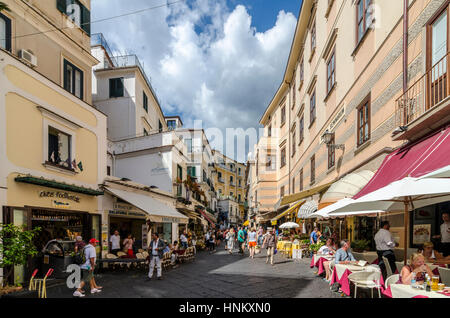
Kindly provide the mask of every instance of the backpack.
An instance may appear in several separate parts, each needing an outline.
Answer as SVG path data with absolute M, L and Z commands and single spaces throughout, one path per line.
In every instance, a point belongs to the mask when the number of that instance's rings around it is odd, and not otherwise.
M 74 263 L 78 265 L 81 265 L 85 263 L 86 261 L 85 251 L 85 247 L 83 247 L 81 251 L 76 254 L 75 255 L 73 258 Z

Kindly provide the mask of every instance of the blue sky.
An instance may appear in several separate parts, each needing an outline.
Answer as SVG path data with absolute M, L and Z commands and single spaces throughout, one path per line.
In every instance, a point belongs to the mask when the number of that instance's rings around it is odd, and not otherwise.
M 236 146 L 236 139 L 225 138 L 227 129 L 260 129 L 259 120 L 280 84 L 285 68 L 297 21 L 301 0 L 190 0 L 172 5 L 134 15 L 92 24 L 93 33 L 102 32 L 116 55 L 136 54 L 144 65 L 145 70 L 158 97 L 165 115 L 180 115 L 186 128 L 194 128 L 194 122 L 201 121 L 204 129 L 218 132 L 212 143 L 213 147 L 240 161 L 245 161 L 248 154 L 257 140 L 249 140 L 245 146 Z M 92 21 L 94 21 L 158 5 L 168 0 L 94 0 L 92 4 Z

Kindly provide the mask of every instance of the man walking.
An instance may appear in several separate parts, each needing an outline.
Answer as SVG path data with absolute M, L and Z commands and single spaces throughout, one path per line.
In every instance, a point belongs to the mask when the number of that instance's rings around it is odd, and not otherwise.
M 83 291 L 83 287 L 88 283 L 90 284 L 91 295 L 92 294 L 98 293 L 102 291 L 95 286 L 94 272 L 96 259 L 96 252 L 95 247 L 99 241 L 93 238 L 89 242 L 89 244 L 84 247 L 84 253 L 86 261 L 85 263 L 81 265 L 82 280 L 80 283 L 79 287 L 73 294 L 73 296 L 80 297 L 84 297 Z
M 382 221 L 380 225 L 381 227 L 377 233 L 374 238 L 376 246 L 378 257 L 379 265 L 383 275 L 383 277 L 385 280 L 387 275 L 386 266 L 383 260 L 383 256 L 388 259 L 390 267 L 391 267 L 392 273 L 395 273 L 396 269 L 394 249 L 399 244 L 396 244 L 390 232 L 389 233 L 390 225 L 388 221 Z
M 150 244 L 149 248 L 151 252 L 149 256 L 150 258 L 150 263 L 148 277 L 147 281 L 150 281 L 152 279 L 155 266 L 156 264 L 157 270 L 157 279 L 160 280 L 162 279 L 161 260 L 163 256 L 163 252 L 165 247 L 165 243 L 161 240 L 159 238 L 157 233 L 153 233 L 152 236 L 152 241 Z
M 244 254 L 245 237 L 245 233 L 242 227 L 240 227 L 238 233 L 239 251 L 240 254 Z

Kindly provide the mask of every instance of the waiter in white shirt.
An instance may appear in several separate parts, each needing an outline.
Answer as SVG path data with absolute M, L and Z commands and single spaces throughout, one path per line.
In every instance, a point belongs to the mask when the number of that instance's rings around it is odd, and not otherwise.
M 374 238 L 377 252 L 378 256 L 379 265 L 383 275 L 383 278 L 386 279 L 387 277 L 386 267 L 383 261 L 383 256 L 388 259 L 391 268 L 393 273 L 395 273 L 396 269 L 394 249 L 399 244 L 396 244 L 389 230 L 390 229 L 390 225 L 388 221 L 382 221 L 380 230 L 376 234 Z
M 440 238 L 441 242 L 440 251 L 443 255 L 445 257 L 450 255 L 450 216 L 448 212 L 444 212 L 442 215 L 443 224 L 440 226 L 440 230 L 441 234 L 436 236 L 433 236 L 433 238 Z

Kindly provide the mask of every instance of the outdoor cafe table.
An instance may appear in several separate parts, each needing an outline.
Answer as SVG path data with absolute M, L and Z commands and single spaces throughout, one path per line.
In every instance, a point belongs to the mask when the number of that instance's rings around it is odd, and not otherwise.
M 348 296 L 350 295 L 350 283 L 348 277 L 352 272 L 361 271 L 380 271 L 379 265 L 371 265 L 361 266 L 350 264 L 335 264 L 334 266 L 331 280 L 330 285 L 334 284 L 336 282 L 340 282 L 342 292 Z M 384 280 L 381 274 L 380 281 L 380 285 L 384 287 Z
M 426 290 L 412 288 L 411 285 L 399 284 L 390 284 L 389 288 L 392 294 L 392 298 L 412 298 L 418 296 L 425 296 L 429 298 L 446 298 L 450 300 L 450 296 L 447 296 L 438 292 L 432 291 L 427 292 Z
M 319 269 L 317 274 L 320 275 L 324 272 L 323 262 L 330 261 L 334 259 L 334 256 L 330 255 L 316 254 L 314 254 L 310 265 L 311 268 L 316 267 Z

